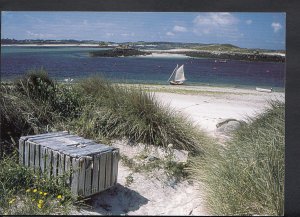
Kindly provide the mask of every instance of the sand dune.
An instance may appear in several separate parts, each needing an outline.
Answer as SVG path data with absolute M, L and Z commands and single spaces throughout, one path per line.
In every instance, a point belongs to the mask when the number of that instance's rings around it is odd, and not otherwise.
M 199 216 L 209 215 L 202 203 L 205 199 L 199 186 L 195 183 L 191 183 L 186 180 L 175 185 L 169 184 L 159 170 L 149 173 L 134 173 L 120 161 L 119 165 L 118 184 L 114 187 L 92 197 L 90 209 L 83 209 L 73 212 L 74 215 L 126 215 L 201 215 Z M 178 112 L 187 115 L 196 124 L 211 135 L 216 137 L 220 136 L 216 131 L 216 125 L 219 120 L 229 118 L 244 119 L 248 116 L 252 116 L 263 111 L 267 104 L 267 100 L 274 99 L 284 100 L 284 93 L 280 92 L 265 93 L 251 90 L 232 88 L 177 86 L 168 86 L 154 85 L 152 86 L 146 85 L 148 88 L 156 91 L 155 95 L 160 102 L 167 104 Z M 122 154 L 128 156 L 138 152 L 138 148 L 133 148 L 121 141 L 116 141 L 116 145 Z M 126 179 L 130 174 L 133 178 L 133 182 L 130 186 L 126 187 Z M 182 92 L 181 94 L 175 92 Z M 170 93 L 172 91 L 176 93 Z

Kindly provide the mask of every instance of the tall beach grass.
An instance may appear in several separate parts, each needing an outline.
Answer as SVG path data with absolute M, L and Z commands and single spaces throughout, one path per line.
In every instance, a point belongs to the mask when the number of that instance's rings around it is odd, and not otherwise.
M 120 86 L 122 85 L 113 84 L 98 77 L 94 77 L 86 80 L 79 84 L 82 89 L 83 94 L 91 100 L 87 106 L 78 122 L 80 132 L 84 135 L 90 136 L 99 134 L 109 138 L 120 138 L 125 137 L 132 141 L 161 146 L 166 147 L 169 143 L 173 144 L 176 148 L 188 150 L 200 150 L 202 145 L 207 143 L 209 139 L 206 134 L 200 131 L 183 116 L 178 114 L 173 110 L 157 101 L 153 93 L 145 92 L 141 88 Z
M 283 215 L 284 211 L 284 140 L 285 131 L 284 116 L 284 103 L 277 101 L 272 101 L 264 113 L 260 114 L 255 118 L 250 118 L 248 124 L 243 126 L 235 132 L 231 141 L 227 144 L 226 148 L 212 149 L 206 158 L 195 158 L 189 172 L 194 173 L 194 178 L 199 181 L 202 185 L 206 194 L 206 204 L 212 215 Z

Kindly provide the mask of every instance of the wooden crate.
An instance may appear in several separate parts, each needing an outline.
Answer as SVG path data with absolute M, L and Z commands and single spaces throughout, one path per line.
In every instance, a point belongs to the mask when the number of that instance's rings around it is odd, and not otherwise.
M 95 143 L 94 141 L 77 136 L 68 134 L 68 132 L 64 131 L 62 132 L 48 133 L 44 134 L 21 137 L 19 141 L 19 163 L 34 169 L 37 172 L 41 172 L 45 174 L 49 177 L 56 177 L 67 173 L 66 184 L 70 186 L 73 193 L 78 196 L 86 197 L 97 193 L 107 189 L 115 185 L 117 181 L 119 154 L 119 149 L 105 145 Z

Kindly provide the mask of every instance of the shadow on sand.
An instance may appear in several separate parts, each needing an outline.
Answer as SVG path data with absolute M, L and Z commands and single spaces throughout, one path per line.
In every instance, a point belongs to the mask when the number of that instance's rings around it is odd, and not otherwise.
M 147 204 L 149 200 L 138 193 L 120 184 L 116 184 L 115 186 L 107 190 L 95 195 L 91 197 L 90 202 L 91 208 L 88 210 L 94 212 L 104 215 L 116 215 L 125 214 L 131 211 L 138 210 L 142 205 Z

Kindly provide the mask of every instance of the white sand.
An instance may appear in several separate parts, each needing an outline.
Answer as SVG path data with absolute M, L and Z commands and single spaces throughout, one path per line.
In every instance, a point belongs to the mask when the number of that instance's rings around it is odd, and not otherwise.
M 166 53 L 151 53 L 153 54 L 145 55 L 140 55 L 137 57 L 148 58 L 191 58 L 191 57 L 184 55 L 186 54 L 182 54 Z
M 183 52 L 196 51 L 200 51 L 196 49 L 191 49 L 177 48 L 179 49 L 175 49 L 161 50 L 155 49 L 149 50 L 145 50 L 145 51 L 157 53 L 166 53 L 166 51 L 169 53 L 179 52 Z
M 170 185 L 161 170 L 150 172 L 152 173 L 134 173 L 120 161 L 118 175 L 118 184 L 114 187 L 92 197 L 90 209 L 83 209 L 73 212 L 74 215 L 107 215 L 111 214 L 120 215 L 199 215 L 209 215 L 202 203 L 205 199 L 199 186 L 195 183 L 191 183 L 184 181 L 175 185 Z M 160 92 L 156 92 L 157 99 L 173 108 L 177 111 L 189 116 L 192 121 L 211 135 L 216 137 L 220 136 L 216 131 L 216 124 L 218 120 L 227 118 L 244 119 L 248 116 L 252 116 L 262 111 L 267 105 L 267 100 L 274 99 L 284 100 L 284 93 L 274 92 L 270 93 L 258 92 L 254 90 L 249 90 L 233 88 L 203 87 L 179 86 L 164 86 L 158 85 L 148 87 L 153 89 L 157 88 Z M 140 146 L 133 148 L 122 141 L 116 141 L 115 146 L 119 148 L 122 155 L 132 158 L 142 150 Z M 126 178 L 131 174 L 134 182 L 126 188 Z M 187 94 L 168 93 L 171 89 L 174 91 L 178 89 L 185 90 Z M 168 92 L 161 92 L 163 89 Z M 161 157 L 158 153 L 156 156 Z
M 247 116 L 252 117 L 256 114 L 262 112 L 267 105 L 267 100 L 275 99 L 284 100 L 284 93 L 280 92 L 265 93 L 254 90 L 231 88 L 207 87 L 172 87 L 175 88 L 180 88 L 186 90 L 195 90 L 204 92 L 201 94 L 189 95 L 169 93 L 156 93 L 156 97 L 162 102 L 168 104 L 177 111 L 186 115 L 196 124 L 202 129 L 207 131 L 211 135 L 215 135 L 216 125 L 221 119 L 233 118 L 239 120 L 245 120 Z

